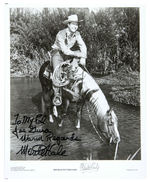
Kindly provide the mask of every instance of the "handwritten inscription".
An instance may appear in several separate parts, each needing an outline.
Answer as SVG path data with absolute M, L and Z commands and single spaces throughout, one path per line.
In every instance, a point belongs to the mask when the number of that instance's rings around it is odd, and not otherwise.
M 25 115 L 24 115 L 22 119 L 19 119 L 19 114 L 14 115 L 15 117 L 15 122 L 11 124 L 16 125 L 25 124 L 29 124 L 30 127 L 33 123 L 34 122 L 36 124 L 45 124 L 46 118 L 46 116 L 42 114 L 38 114 L 34 117 L 29 116 Z
M 44 156 L 59 155 L 64 156 L 68 156 L 64 153 L 66 153 L 66 150 L 63 149 L 63 145 L 51 144 L 50 144 L 47 146 L 40 144 L 39 145 L 35 145 L 31 147 L 30 147 L 27 145 L 22 146 L 21 148 L 16 154 L 26 155 L 35 156 L 39 155 L 43 157 Z
M 62 143 L 63 141 L 67 141 L 74 142 L 81 141 L 81 139 L 73 133 L 69 136 L 58 136 L 53 133 L 49 128 L 43 128 L 45 127 L 46 117 L 41 114 L 39 114 L 34 117 L 26 116 L 20 117 L 18 113 L 15 116 L 15 120 L 13 124 L 15 127 L 13 128 L 12 133 L 17 139 L 19 141 L 23 143 L 20 147 L 18 151 L 17 150 L 16 155 L 33 156 L 53 156 L 51 155 L 57 156 L 55 155 L 63 156 L 67 156 L 67 152 Z

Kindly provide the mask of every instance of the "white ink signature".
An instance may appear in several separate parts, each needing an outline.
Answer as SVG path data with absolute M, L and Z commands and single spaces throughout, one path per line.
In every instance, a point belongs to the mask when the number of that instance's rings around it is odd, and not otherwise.
M 95 162 L 89 163 L 90 162 L 86 163 L 81 163 L 80 166 L 80 170 L 83 172 L 89 171 L 87 172 L 92 171 L 93 171 L 97 172 L 99 169 L 99 164 Z

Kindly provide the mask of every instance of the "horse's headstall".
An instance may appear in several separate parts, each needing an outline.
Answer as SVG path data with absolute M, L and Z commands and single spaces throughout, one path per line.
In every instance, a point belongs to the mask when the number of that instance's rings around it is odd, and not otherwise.
M 114 125 L 114 121 L 113 123 L 111 118 L 110 117 L 107 121 L 107 126 L 113 126 Z
M 108 126 L 113 126 L 114 124 L 114 122 L 112 120 L 112 114 L 113 108 L 110 108 L 107 112 L 107 118 L 108 116 L 107 123 Z

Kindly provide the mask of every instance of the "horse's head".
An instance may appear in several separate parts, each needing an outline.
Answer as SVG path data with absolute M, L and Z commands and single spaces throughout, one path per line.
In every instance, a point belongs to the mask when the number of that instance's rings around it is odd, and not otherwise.
M 118 129 L 118 121 L 117 117 L 112 108 L 108 110 L 105 115 L 102 122 L 100 123 L 99 124 L 100 130 L 103 138 L 110 142 L 111 144 L 112 142 L 115 143 L 120 142 L 120 137 Z

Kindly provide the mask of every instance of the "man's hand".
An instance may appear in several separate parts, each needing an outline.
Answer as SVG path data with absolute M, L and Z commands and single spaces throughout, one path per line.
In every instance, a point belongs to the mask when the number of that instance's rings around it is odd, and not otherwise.
M 82 55 L 81 51 L 73 51 L 69 49 L 65 51 L 64 54 L 70 56 L 76 57 L 80 59 L 80 64 L 84 65 L 84 67 L 86 63 L 86 59 L 84 58 L 83 57 L 83 53 Z
M 71 56 L 78 57 L 79 59 L 79 64 L 83 65 L 84 67 L 86 64 L 86 58 L 83 58 L 82 55 L 81 51 L 75 51 L 67 50 L 65 54 Z
M 81 52 L 82 51 L 71 51 L 73 52 L 73 56 L 80 58 L 83 56 Z

